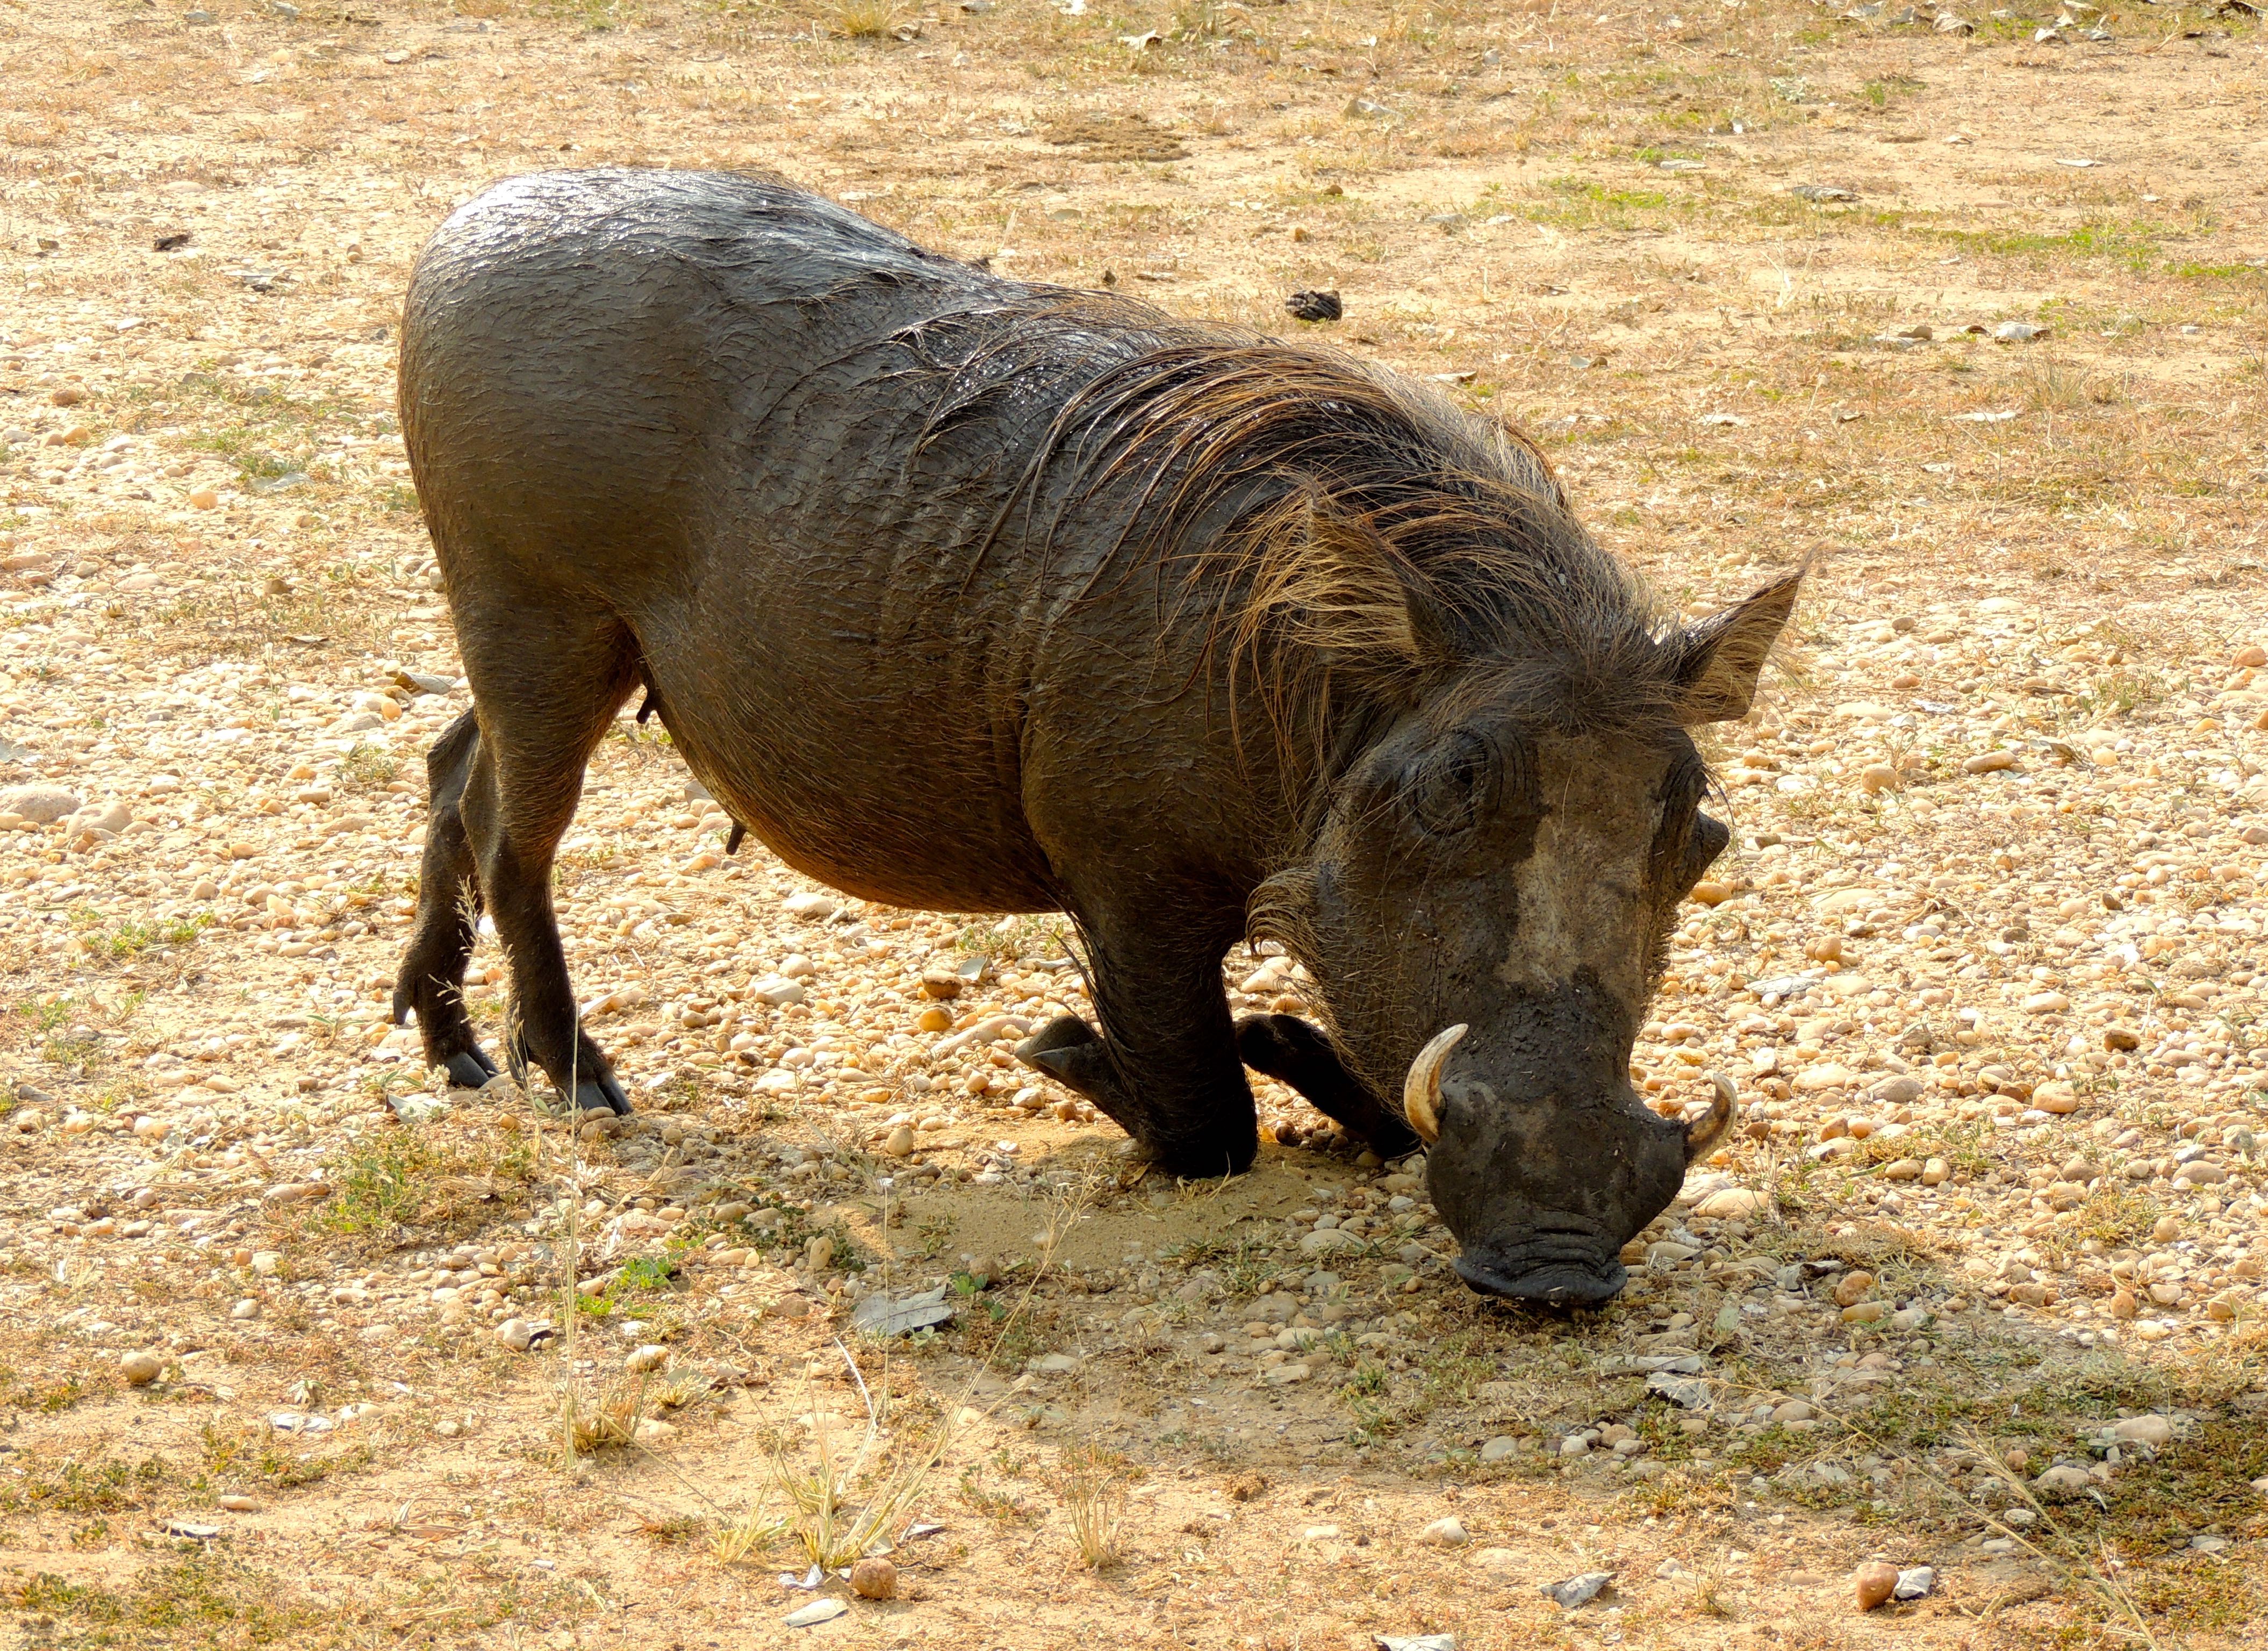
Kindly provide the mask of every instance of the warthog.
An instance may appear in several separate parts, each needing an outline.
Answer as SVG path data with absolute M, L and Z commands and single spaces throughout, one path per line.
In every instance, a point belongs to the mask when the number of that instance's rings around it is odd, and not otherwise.
M 416 265 L 400 363 L 402 425 L 475 700 L 431 753 L 431 812 L 418 916 L 394 999 L 435 1061 L 468 1083 L 490 1074 L 458 995 L 478 903 L 491 916 L 513 974 L 515 1069 L 532 1060 L 582 1107 L 628 1109 L 610 1063 L 580 1028 L 551 904 L 549 872 L 593 750 L 631 694 L 649 693 L 679 752 L 725 809 L 797 870 L 865 900 L 912 908 L 1070 914 L 1101 1027 L 1062 1017 L 1020 1046 L 1022 1059 L 1097 1104 L 1163 1167 L 1192 1176 L 1240 1171 L 1257 1147 L 1248 1066 L 1278 1078 L 1386 1155 L 1428 1142 L 1430 1195 L 1462 1248 L 1457 1269 L 1476 1290 L 1563 1303 L 1605 1299 L 1624 1281 L 1617 1249 L 1667 1204 L 1727 1109 L 1688 1130 L 1641 1104 L 1626 1066 L 1676 905 L 1728 839 L 1698 808 L 1707 778 L 1688 729 L 1742 714 L 1797 592 L 1792 577 L 1693 626 L 1668 618 L 1576 522 L 1545 459 L 1521 437 L 1414 384 L 1326 350 L 1174 319 L 1124 298 L 1000 279 L 784 185 L 736 174 L 602 169 L 507 181 L 451 216 Z M 1226 950 L 1245 937 L 1277 939 L 1312 972 L 1320 1024 L 1282 1014 L 1232 1020 L 1220 975 Z

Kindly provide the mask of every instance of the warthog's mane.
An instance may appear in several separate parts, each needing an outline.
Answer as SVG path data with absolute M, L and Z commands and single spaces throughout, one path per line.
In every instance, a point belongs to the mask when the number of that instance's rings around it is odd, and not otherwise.
M 1446 721 L 1492 704 L 1571 732 L 1663 732 L 1675 724 L 1679 630 L 1631 571 L 1581 529 L 1548 461 L 1530 440 L 1501 423 L 1458 409 L 1439 392 L 1326 348 L 1174 318 L 1119 296 L 1032 286 L 999 305 L 940 316 L 907 333 L 946 380 L 923 439 L 1012 400 L 1030 406 L 1050 385 L 1060 400 L 978 555 L 1024 512 L 1026 529 L 1047 540 L 1070 511 L 1109 494 L 1123 498 L 1116 542 L 1087 577 L 1087 588 L 1147 564 L 1174 569 L 1179 622 L 1197 623 L 1231 667 L 1231 704 L 1257 703 L 1293 767 L 1312 776 L 1347 754 L 1351 726 L 1418 705 Z M 983 341 L 972 352 L 937 348 L 945 335 L 981 319 Z

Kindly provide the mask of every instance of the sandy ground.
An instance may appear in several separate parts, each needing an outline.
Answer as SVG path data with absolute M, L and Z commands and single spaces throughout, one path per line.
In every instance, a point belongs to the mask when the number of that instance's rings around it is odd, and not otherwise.
M 1462 1646 L 2235 1646 L 2261 1633 L 2268 1475 L 2262 924 L 2268 210 L 2262 33 L 2250 6 L 1940 11 L 1741 3 L 1565 15 L 1564 7 L 522 5 L 31 4 L 0 11 L 0 1072 L 14 1102 L 0 1138 L 0 1581 L 23 1645 L 1253 1646 L 1284 1651 L 1440 1633 Z M 1737 844 L 1697 895 L 1634 1065 L 1666 1105 L 1735 1077 L 1742 1131 L 1631 1251 L 1632 1288 L 1601 1313 L 1508 1312 L 1462 1292 L 1415 1165 L 1365 1163 L 1301 1102 L 1268 1087 L 1262 1163 L 1226 1185 L 1145 1178 L 1113 1130 L 1008 1059 L 1019 1028 L 1083 1000 L 1058 924 L 846 903 L 725 835 L 662 738 L 625 719 L 594 763 L 558 889 L 579 993 L 643 1109 L 632 1127 L 578 1136 L 512 1088 L 449 1094 L 386 1013 L 423 829 L 423 748 L 467 704 L 392 415 L 394 334 L 409 261 L 441 216 L 501 174 L 614 161 L 772 167 L 943 248 L 1020 276 L 1133 291 L 1173 312 L 1302 333 L 1439 382 L 1543 440 L 1598 532 L 1697 614 L 1810 556 L 1813 590 L 1756 713 L 1713 745 Z M 886 1343 L 852 1327 L 858 1305 L 943 1286 L 950 1322 Z M 1293 961 L 1239 951 L 1227 974 L 1239 1008 L 1301 1002 Z M 871 1602 L 809 1564 L 887 1549 L 899 1597 Z M 1856 1567 L 1933 1568 L 1922 1598 L 1859 1612 Z M 1281 309 L 1293 290 L 1339 291 L 1346 319 L 1311 328 Z M 1572 1609 L 1539 1590 L 1594 1571 L 1612 1583 Z M 493 1041 L 503 972 L 472 993 Z

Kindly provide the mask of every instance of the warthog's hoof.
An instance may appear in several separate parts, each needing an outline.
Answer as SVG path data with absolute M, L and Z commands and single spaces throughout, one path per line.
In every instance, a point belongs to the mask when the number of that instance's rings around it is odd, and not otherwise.
M 475 1047 L 451 1056 L 443 1063 L 453 1087 L 479 1089 L 497 1074 L 497 1068 Z
M 580 1112 L 608 1112 L 616 1116 L 628 1116 L 633 1109 L 629 1098 L 614 1075 L 608 1073 L 597 1078 L 583 1078 L 578 1083 L 576 1095 L 577 1109 Z

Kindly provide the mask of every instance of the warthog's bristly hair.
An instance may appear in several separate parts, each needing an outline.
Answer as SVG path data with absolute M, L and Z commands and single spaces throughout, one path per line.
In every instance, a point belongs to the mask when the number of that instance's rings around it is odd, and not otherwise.
M 1188 618 L 1209 626 L 1266 713 L 1280 747 L 1308 777 L 1329 770 L 1345 744 L 1347 714 L 1409 704 L 1425 687 L 1447 717 L 1485 702 L 1514 704 L 1561 729 L 1639 729 L 1675 721 L 1682 651 L 1676 629 L 1624 566 L 1584 533 L 1541 451 L 1506 426 L 1457 408 L 1439 394 L 1327 349 L 1174 320 L 1129 299 L 1035 287 L 1019 305 L 1019 325 L 957 362 L 928 424 L 934 432 L 1000 401 L 1077 379 L 1012 497 L 994 519 L 987 544 L 1023 512 L 1027 530 L 1043 532 L 1071 505 L 1121 486 L 1132 493 L 1111 564 L 1118 578 L 1144 562 L 1176 564 Z M 935 370 L 955 357 L 946 337 L 975 315 L 946 315 L 902 335 Z

